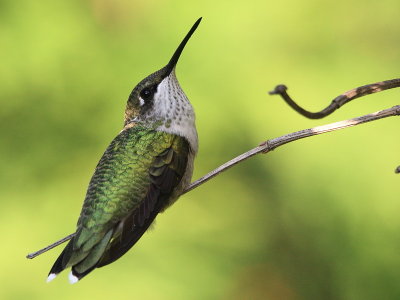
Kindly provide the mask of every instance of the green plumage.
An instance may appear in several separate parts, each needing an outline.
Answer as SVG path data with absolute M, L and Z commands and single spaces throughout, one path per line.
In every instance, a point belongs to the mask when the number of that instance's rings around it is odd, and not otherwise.
M 117 259 L 128 250 L 141 236 L 159 212 L 169 205 L 169 202 L 181 192 L 178 187 L 185 172 L 190 148 L 188 142 L 183 138 L 179 136 L 137 125 L 123 130 L 111 143 L 100 160 L 92 177 L 78 222 L 76 234 L 67 246 L 53 267 L 51 273 L 57 273 L 64 268 L 72 267 L 75 274 L 84 276 L 94 268 L 105 265 Z
M 187 146 L 181 137 L 158 131 L 151 130 L 144 127 L 135 126 L 122 131 L 112 142 L 107 149 L 98 164 L 91 180 L 83 206 L 82 213 L 78 223 L 78 228 L 84 228 L 91 232 L 89 236 L 101 228 L 106 227 L 110 223 L 112 224 L 126 216 L 128 212 L 138 207 L 148 191 L 150 182 L 150 176 L 149 171 L 151 167 L 157 166 L 160 168 L 168 164 L 168 161 L 163 161 L 156 157 L 166 150 L 172 148 L 177 155 L 182 152 L 185 157 L 187 154 Z M 81 235 L 76 242 L 81 245 L 87 241 L 86 235 Z

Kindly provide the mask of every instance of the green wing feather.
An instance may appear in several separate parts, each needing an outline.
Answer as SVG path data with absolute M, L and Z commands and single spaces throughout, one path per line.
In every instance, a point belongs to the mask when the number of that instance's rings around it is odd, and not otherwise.
M 112 142 L 103 155 L 97 166 L 89 185 L 79 220 L 75 237 L 71 240 L 53 266 L 50 273 L 57 274 L 67 267 L 72 267 L 73 275 L 80 279 L 94 269 L 108 264 L 116 260 L 132 247 L 148 228 L 159 212 L 163 210 L 168 205 L 186 170 L 190 148 L 188 142 L 182 137 L 139 126 L 124 129 Z

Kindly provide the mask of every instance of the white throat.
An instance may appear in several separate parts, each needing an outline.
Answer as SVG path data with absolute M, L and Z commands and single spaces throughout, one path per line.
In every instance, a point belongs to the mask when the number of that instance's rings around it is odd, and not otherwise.
M 170 75 L 165 78 L 157 87 L 157 91 L 154 96 L 152 113 L 156 119 L 166 120 L 156 129 L 158 130 L 184 137 L 187 139 L 193 151 L 196 153 L 198 148 L 198 139 L 195 124 L 195 113 L 186 95 L 185 95 L 178 82 L 175 74 L 175 70 L 173 70 Z

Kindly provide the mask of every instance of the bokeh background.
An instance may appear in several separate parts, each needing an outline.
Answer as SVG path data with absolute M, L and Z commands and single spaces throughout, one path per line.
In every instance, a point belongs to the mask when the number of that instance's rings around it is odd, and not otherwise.
M 399 76 L 400 4 L 399 0 L 279 1 L 183 1 L 73 0 L 65 1 L 1 0 L 0 5 L 0 206 L 0 299 L 365 299 L 400 299 L 400 203 L 398 192 L 400 177 L 393 173 L 400 160 L 397 117 L 289 144 L 267 155 L 252 158 L 186 195 L 158 219 L 155 229 L 145 235 L 131 251 L 113 265 L 97 270 L 78 284 L 69 286 L 66 271 L 50 284 L 44 283 L 49 269 L 60 252 L 60 247 L 33 260 L 26 260 L 25 255 L 73 232 L 90 177 L 99 158 L 108 144 L 121 128 L 126 100 L 131 90 L 142 78 L 166 64 L 178 44 L 197 18 L 203 16 L 203 21 L 182 55 L 177 71 L 180 82 L 196 110 L 200 144 L 194 179 L 265 140 L 298 130 L 370 113 L 399 103 L 399 90 L 387 91 L 356 100 L 325 120 L 313 121 L 302 118 L 277 98 L 266 95 L 277 83 L 287 84 L 293 97 L 311 111 L 322 109 L 337 95 L 354 87 Z

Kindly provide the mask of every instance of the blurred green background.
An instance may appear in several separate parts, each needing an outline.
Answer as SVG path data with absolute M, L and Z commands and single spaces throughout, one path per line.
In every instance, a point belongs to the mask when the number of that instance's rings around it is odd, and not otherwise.
M 146 234 L 130 252 L 111 266 L 99 269 L 76 285 L 69 286 L 66 271 L 50 284 L 45 283 L 47 273 L 60 251 L 60 247 L 33 260 L 25 260 L 25 255 L 73 232 L 91 174 L 104 149 L 122 127 L 124 106 L 131 89 L 144 77 L 166 64 L 178 44 L 197 18 L 203 16 L 203 21 L 182 55 L 176 71 L 181 84 L 196 110 L 200 144 L 194 179 L 265 140 L 298 130 L 370 113 L 399 103 L 399 90 L 392 90 L 356 100 L 325 120 L 312 121 L 302 118 L 277 98 L 266 95 L 277 83 L 287 84 L 293 97 L 311 111 L 322 109 L 337 95 L 354 87 L 399 76 L 399 0 L 366 1 L 252 1 L 133 1 L 123 0 L 57 1 L 1 0 L 0 5 L 0 102 L 0 228 L 1 234 L 0 299 L 195 299 L 400 299 L 400 204 L 398 193 L 400 178 L 392 172 L 400 162 L 397 118 L 392 118 L 286 145 L 270 154 L 252 158 L 186 195 L 158 219 L 154 230 Z

